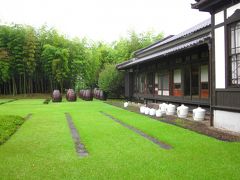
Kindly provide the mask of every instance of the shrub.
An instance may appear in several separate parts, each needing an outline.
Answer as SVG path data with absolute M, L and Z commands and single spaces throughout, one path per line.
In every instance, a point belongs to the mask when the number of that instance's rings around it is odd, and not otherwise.
M 49 98 L 47 99 L 45 99 L 43 103 L 44 104 L 49 104 L 50 100 Z
M 24 120 L 25 119 L 19 116 L 11 116 L 7 115 L 9 116 L 0 116 L 0 145 L 2 144 L 9 139 L 12 134 L 14 134 L 15 131 L 23 124 Z
M 105 66 L 105 67 L 99 75 L 98 84 L 99 88 L 104 91 L 109 95 L 107 96 L 114 97 L 120 97 L 123 93 L 123 73 L 118 71 L 116 68 L 116 65 L 112 64 L 109 64 Z

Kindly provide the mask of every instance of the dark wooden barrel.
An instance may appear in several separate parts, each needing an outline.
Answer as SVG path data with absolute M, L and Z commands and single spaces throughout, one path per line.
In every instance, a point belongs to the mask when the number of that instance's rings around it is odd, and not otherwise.
M 83 94 L 84 90 L 80 90 L 79 94 L 79 98 L 83 98 Z
M 94 87 L 93 93 L 93 97 L 96 98 L 96 93 L 97 89 L 95 88 Z
M 96 98 L 99 99 L 100 97 L 100 90 L 97 90 L 96 93 Z
M 75 93 L 73 89 L 68 89 L 66 96 L 66 99 L 69 101 L 76 101 L 77 98 Z
M 84 89 L 82 92 L 82 99 L 85 100 L 85 96 L 87 95 L 85 95 L 86 93 Z
M 99 96 L 100 100 L 106 100 L 107 98 L 107 94 L 102 90 L 100 90 Z
M 61 102 L 62 101 L 62 97 L 60 91 L 58 90 L 54 90 L 52 96 L 52 102 Z
M 91 89 L 87 89 L 86 91 L 85 89 L 85 100 L 90 101 L 94 100 L 93 99 L 92 89 L 91 91 Z

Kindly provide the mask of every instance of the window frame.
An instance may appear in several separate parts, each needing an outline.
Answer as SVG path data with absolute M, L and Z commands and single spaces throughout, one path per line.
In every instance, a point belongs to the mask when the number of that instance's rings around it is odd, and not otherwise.
M 224 24 L 225 28 L 225 60 L 226 70 L 225 68 L 226 76 L 226 88 L 229 90 L 235 91 L 239 91 L 240 89 L 240 84 L 238 85 L 232 84 L 232 65 L 230 57 L 232 57 L 231 52 L 231 27 L 234 25 L 238 25 L 236 24 L 240 23 L 240 9 L 236 9 L 234 13 L 232 15 L 226 19 Z M 239 73 L 240 75 L 240 70 Z
M 228 43 L 227 52 L 228 70 L 227 68 L 228 72 L 227 71 L 228 77 L 227 81 L 228 83 L 228 87 L 235 88 L 240 88 L 240 46 L 237 46 L 236 43 L 236 30 L 239 30 L 240 32 L 240 21 L 234 21 L 236 22 L 229 23 L 227 26 L 227 33 Z M 233 63 L 234 61 L 236 65 L 237 63 L 236 72 L 236 78 L 233 78 L 233 71 L 232 69 Z M 234 39 L 234 48 L 232 46 L 232 39 Z M 235 85 L 233 82 L 234 80 L 238 82 Z M 235 59 L 233 62 L 233 57 L 235 57 Z M 239 52 L 237 52 L 237 49 L 239 49 Z M 235 36 L 233 38 L 232 34 L 233 35 Z M 238 28 L 236 27 L 239 26 Z M 234 53 L 233 52 L 234 49 Z M 232 30 L 233 29 L 235 30 Z M 232 33 L 233 31 L 233 34 Z
M 161 71 L 157 72 L 158 84 L 158 91 L 161 91 L 161 95 L 160 95 L 157 93 L 158 96 L 170 96 L 170 83 L 169 85 L 170 81 L 170 72 L 167 70 L 159 70 Z M 164 82 L 163 82 L 166 77 L 168 78 L 168 88 L 165 88 L 164 86 Z M 164 90 L 165 91 L 168 91 L 169 95 L 163 95 Z

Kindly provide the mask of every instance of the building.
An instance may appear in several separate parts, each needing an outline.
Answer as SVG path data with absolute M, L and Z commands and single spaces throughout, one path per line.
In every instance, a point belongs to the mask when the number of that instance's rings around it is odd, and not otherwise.
M 192 4 L 192 8 L 211 13 L 211 19 L 205 21 L 177 35 L 168 37 L 134 53 L 134 58 L 117 65 L 117 70 L 125 70 L 125 95 L 127 98 L 140 99 L 147 101 L 161 102 L 161 101 L 179 104 L 183 103 L 194 106 L 202 106 L 209 108 L 211 117 L 211 125 L 218 128 L 225 129 L 237 132 L 240 132 L 240 4 L 239 0 L 197 0 L 195 4 Z

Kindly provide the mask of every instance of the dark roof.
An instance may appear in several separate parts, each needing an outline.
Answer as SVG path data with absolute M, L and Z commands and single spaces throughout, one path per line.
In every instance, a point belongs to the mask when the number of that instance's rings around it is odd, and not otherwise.
M 170 35 L 166 37 L 148 46 L 144 48 L 138 50 L 134 52 L 134 55 L 138 55 L 136 54 L 140 53 L 146 49 L 147 49 L 156 45 L 162 42 L 167 40 L 168 39 L 173 37 L 175 35 Z
M 199 9 L 199 11 L 213 12 L 214 11 L 221 8 L 223 6 L 227 4 L 229 4 L 239 2 L 239 0 L 196 0 L 196 3 L 195 3 L 191 5 L 193 9 Z
M 143 49 L 138 50 L 135 54 L 135 58 L 133 58 L 129 60 L 117 65 L 118 70 L 119 69 L 124 69 L 143 62 L 171 54 L 179 51 L 185 49 L 193 47 L 204 43 L 207 39 L 211 38 L 211 20 L 209 19 L 205 21 L 204 21 L 189 29 L 167 39 L 166 40 L 155 43 Z
M 211 19 L 208 19 L 204 21 L 184 31 L 178 34 L 179 35 L 171 36 L 171 37 L 157 43 L 155 43 L 143 49 L 138 50 L 136 54 L 137 55 L 142 53 L 146 51 L 150 51 L 148 50 L 153 49 L 170 42 L 177 40 L 181 38 L 183 38 L 192 34 L 196 32 L 197 31 L 199 31 L 204 28 L 211 25 Z

